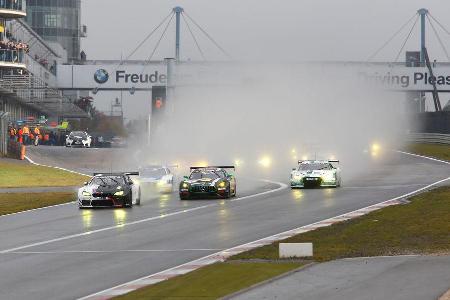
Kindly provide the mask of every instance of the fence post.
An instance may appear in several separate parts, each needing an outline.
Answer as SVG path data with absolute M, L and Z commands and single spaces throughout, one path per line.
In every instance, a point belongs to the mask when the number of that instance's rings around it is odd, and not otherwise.
M 0 112 L 0 155 L 5 156 L 7 155 L 7 144 L 8 140 L 7 127 L 7 118 L 9 114 L 9 112 Z

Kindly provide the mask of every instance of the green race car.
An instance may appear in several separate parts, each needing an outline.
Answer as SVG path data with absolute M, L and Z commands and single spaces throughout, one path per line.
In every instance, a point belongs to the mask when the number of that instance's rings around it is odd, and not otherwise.
M 179 191 L 180 199 L 185 200 L 193 198 L 228 198 L 236 196 L 236 180 L 234 175 L 228 173 L 228 169 L 234 170 L 235 166 L 211 166 L 207 167 L 190 167 L 191 172 L 190 176 L 185 176 L 183 180 L 180 182 Z

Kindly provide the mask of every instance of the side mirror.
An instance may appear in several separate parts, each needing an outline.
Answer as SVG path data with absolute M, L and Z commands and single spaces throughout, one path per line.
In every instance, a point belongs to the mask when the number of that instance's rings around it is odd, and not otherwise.
M 134 182 L 133 181 L 129 181 L 130 186 L 131 185 L 134 185 Z
M 189 176 L 184 176 L 182 177 L 186 180 L 189 180 Z
M 84 182 L 84 186 L 88 185 L 88 182 Z
M 296 171 L 297 169 L 296 168 L 292 168 L 292 171 Z

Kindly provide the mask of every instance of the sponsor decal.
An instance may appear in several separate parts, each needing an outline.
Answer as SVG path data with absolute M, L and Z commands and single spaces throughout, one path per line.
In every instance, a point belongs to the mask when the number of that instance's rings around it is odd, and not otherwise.
M 410 74 L 393 73 L 389 72 L 385 73 L 377 72 L 372 73 L 368 72 L 360 72 L 359 77 L 366 83 L 390 87 L 395 88 L 406 88 L 418 86 L 433 86 L 435 83 L 437 87 L 450 87 L 450 76 L 436 75 L 438 76 L 432 76 L 427 72 L 414 72 Z
M 103 84 L 107 82 L 109 78 L 109 73 L 104 69 L 98 69 L 94 74 L 94 80 L 99 84 Z

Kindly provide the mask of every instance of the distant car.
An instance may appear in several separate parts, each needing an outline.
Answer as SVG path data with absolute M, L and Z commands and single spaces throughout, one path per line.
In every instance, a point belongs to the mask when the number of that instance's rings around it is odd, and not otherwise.
M 115 136 L 116 137 L 112 137 L 111 141 L 109 141 L 110 143 L 110 147 L 115 148 L 125 148 L 127 146 L 127 142 L 126 141 L 123 137 Z
M 194 198 L 204 198 L 211 197 L 228 198 L 236 196 L 236 180 L 234 175 L 228 173 L 226 169 L 235 169 L 235 166 L 212 166 L 208 167 L 190 167 L 191 172 L 189 176 L 185 176 L 183 180 L 180 182 L 179 191 L 180 199 L 183 200 Z
M 156 191 L 162 193 L 171 193 L 173 190 L 174 176 L 168 166 L 148 166 L 139 169 L 140 176 L 139 179 L 140 186 L 143 188 L 149 188 L 153 191 Z
M 342 182 L 340 168 L 334 166 L 333 163 L 340 163 L 336 160 L 305 160 L 298 162 L 298 167 L 293 169 L 291 173 L 290 180 L 291 188 L 323 187 L 340 187 Z
M 65 143 L 66 147 L 82 147 L 89 148 L 91 147 L 92 139 L 90 135 L 86 132 L 80 131 L 74 131 L 67 135 L 66 137 L 66 141 Z
M 141 194 L 140 187 L 134 183 L 130 176 L 138 176 L 139 172 L 131 172 L 129 173 L 111 173 L 95 174 L 90 181 L 85 183 L 83 187 L 78 190 L 78 204 L 80 208 L 111 207 L 131 207 L 135 204 L 140 205 Z

